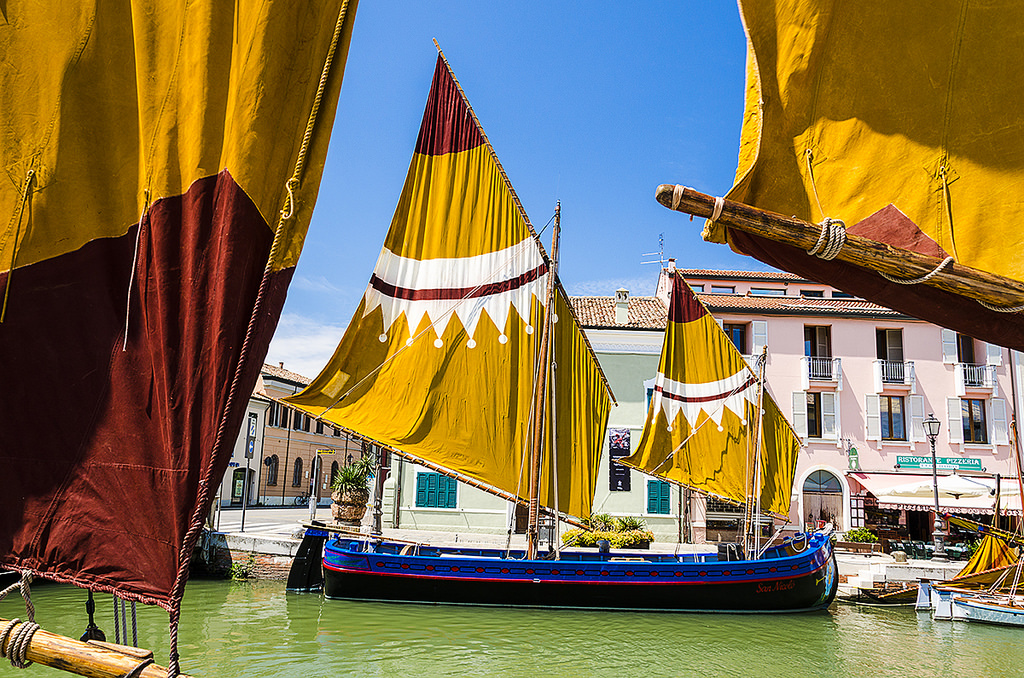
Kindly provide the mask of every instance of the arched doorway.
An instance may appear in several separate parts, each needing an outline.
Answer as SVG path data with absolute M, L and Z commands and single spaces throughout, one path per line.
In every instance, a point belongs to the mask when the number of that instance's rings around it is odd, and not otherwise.
M 810 473 L 803 483 L 803 519 L 808 523 L 814 523 L 818 521 L 830 522 L 841 530 L 843 525 L 843 485 L 836 475 L 826 470 L 817 470 Z

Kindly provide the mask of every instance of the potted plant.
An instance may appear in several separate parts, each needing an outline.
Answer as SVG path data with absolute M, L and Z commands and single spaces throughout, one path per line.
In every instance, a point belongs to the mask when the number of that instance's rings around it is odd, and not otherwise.
M 370 456 L 365 456 L 358 461 L 340 468 L 332 483 L 332 502 L 331 509 L 334 522 L 353 525 L 358 525 L 362 519 L 366 511 L 370 493 L 368 486 L 373 470 Z

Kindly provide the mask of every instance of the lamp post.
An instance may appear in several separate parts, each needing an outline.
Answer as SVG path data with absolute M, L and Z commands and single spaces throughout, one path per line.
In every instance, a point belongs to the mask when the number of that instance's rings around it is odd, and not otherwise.
M 923 426 L 931 447 L 934 498 L 935 504 L 935 517 L 933 539 L 935 545 L 932 560 L 939 562 L 944 562 L 948 560 L 944 547 L 945 534 L 943 530 L 943 523 L 940 516 L 940 512 L 937 473 L 937 464 L 935 442 L 942 423 L 930 412 L 928 416 L 923 422 Z

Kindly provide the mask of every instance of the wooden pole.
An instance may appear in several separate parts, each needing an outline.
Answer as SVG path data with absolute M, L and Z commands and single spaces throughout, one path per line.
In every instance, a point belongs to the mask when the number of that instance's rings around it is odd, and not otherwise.
M 725 199 L 718 222 L 732 228 L 805 250 L 813 249 L 818 240 L 821 229 L 819 225 Z M 932 272 L 943 260 L 848 233 L 846 242 L 836 258 L 841 261 L 903 279 L 914 279 Z M 996 307 L 1011 308 L 1024 304 L 1024 283 L 953 262 L 923 283 L 951 293 L 985 302 Z M 683 189 L 677 205 L 673 208 L 675 185 L 664 184 L 657 187 L 656 198 L 664 207 L 704 218 L 711 218 L 716 198 L 688 188 Z
M 95 678 L 119 678 L 136 670 L 153 653 L 146 651 L 142 654 L 137 648 L 126 647 L 123 652 L 112 649 L 115 645 L 107 643 L 101 645 L 83 642 L 38 629 L 32 637 L 26 652 L 26 659 L 35 663 L 79 675 Z M 150 663 L 140 671 L 130 674 L 142 678 L 167 678 L 167 668 Z M 5 652 L 9 652 L 10 637 L 13 633 L 7 637 Z M 9 620 L 0 618 L 0 627 L 5 626 Z M 180 678 L 190 678 L 182 673 Z M 133 650 L 133 654 L 126 653 Z
M 537 557 L 538 537 L 541 457 L 545 436 L 545 411 L 547 407 L 546 391 L 550 365 L 551 321 L 556 291 L 557 265 L 560 229 L 560 201 L 556 206 L 552 237 L 553 241 L 551 264 L 549 268 L 546 294 L 547 306 L 545 310 L 538 359 L 540 368 L 537 372 L 538 382 L 535 388 L 533 442 L 530 453 L 529 494 L 529 508 L 527 534 L 527 559 L 533 559 Z

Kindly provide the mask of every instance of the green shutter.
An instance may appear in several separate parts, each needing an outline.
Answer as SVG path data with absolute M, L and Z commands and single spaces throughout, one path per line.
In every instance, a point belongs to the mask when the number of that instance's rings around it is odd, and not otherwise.
M 427 474 L 422 473 L 418 473 L 416 477 L 416 498 L 415 503 L 417 507 L 424 507 L 428 506 L 427 501 Z
M 658 499 L 659 495 L 657 486 L 660 481 L 654 480 L 648 480 L 647 507 L 647 513 L 652 514 L 657 513 L 658 505 Z
M 431 507 L 438 507 L 438 482 L 440 475 L 436 473 L 426 474 L 428 480 L 427 489 L 427 501 L 426 506 Z
M 659 513 L 667 515 L 670 514 L 670 505 L 671 487 L 669 483 L 665 482 L 661 482 L 660 490 Z
M 670 505 L 671 487 L 669 483 L 658 480 L 648 480 L 647 509 L 647 513 L 652 514 L 661 514 L 665 515 L 670 514 Z
M 457 482 L 454 478 L 447 478 L 447 485 L 446 500 L 443 505 L 446 508 L 456 508 L 457 504 L 457 496 L 456 492 Z

